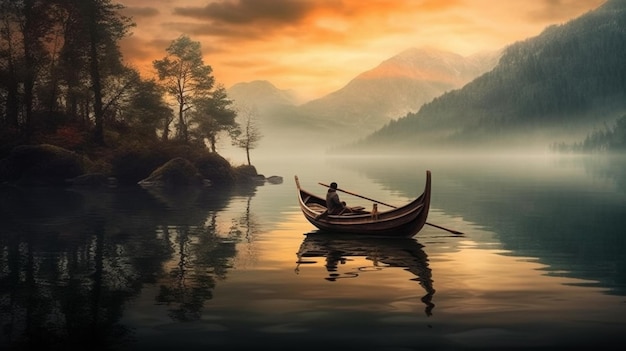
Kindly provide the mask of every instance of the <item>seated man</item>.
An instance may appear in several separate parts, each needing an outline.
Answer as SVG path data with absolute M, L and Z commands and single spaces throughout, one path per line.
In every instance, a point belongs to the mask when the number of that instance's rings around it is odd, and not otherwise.
M 330 186 L 326 195 L 327 213 L 330 214 L 341 214 L 345 212 L 351 212 L 350 208 L 346 206 L 346 203 L 340 200 L 336 190 L 337 188 L 337 182 L 331 182 Z

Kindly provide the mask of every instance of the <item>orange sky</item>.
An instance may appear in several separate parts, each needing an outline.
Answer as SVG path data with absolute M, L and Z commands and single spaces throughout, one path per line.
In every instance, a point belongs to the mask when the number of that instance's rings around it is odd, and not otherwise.
M 235 83 L 256 80 L 268 80 L 281 89 L 293 89 L 305 99 L 320 97 L 342 87 L 358 74 L 409 48 L 428 46 L 468 55 L 484 50 L 495 50 L 519 40 L 538 35 L 546 27 L 552 24 L 561 24 L 601 5 L 606 0 L 313 0 L 113 0 L 127 7 L 124 13 L 132 17 L 137 26 L 132 30 L 133 34 L 121 43 L 126 62 L 148 75 L 152 72 L 152 60 L 164 58 L 166 47 L 181 34 L 187 34 L 193 41 L 201 41 L 205 64 L 212 66 L 216 80 L 228 88 Z

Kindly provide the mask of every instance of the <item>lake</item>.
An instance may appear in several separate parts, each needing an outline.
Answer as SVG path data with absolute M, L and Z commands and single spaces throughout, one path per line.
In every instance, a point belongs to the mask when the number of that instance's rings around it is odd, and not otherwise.
M 451 156 L 412 158 L 381 158 L 259 159 L 255 164 L 260 174 L 283 176 L 283 183 L 225 189 L 146 190 L 138 187 L 102 189 L 2 188 L 0 198 L 0 350 L 44 349 L 49 350 L 233 350 L 257 348 L 305 350 L 315 349 L 362 350 L 606 349 L 626 343 L 626 161 L 618 157 L 532 156 L 506 155 L 502 156 Z M 402 205 L 422 193 L 427 169 L 432 171 L 433 190 L 429 223 L 463 232 L 459 235 L 428 225 L 412 239 L 355 239 L 345 236 L 314 238 L 315 228 L 305 220 L 298 207 L 294 175 L 298 177 L 303 188 L 323 195 L 326 189 L 317 183 L 337 182 L 340 188 L 389 204 Z M 339 193 L 348 204 L 371 208 L 371 201 Z

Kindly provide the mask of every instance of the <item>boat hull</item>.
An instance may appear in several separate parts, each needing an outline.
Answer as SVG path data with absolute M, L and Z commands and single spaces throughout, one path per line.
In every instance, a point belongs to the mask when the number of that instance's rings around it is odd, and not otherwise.
M 368 211 L 359 211 L 355 214 L 339 215 L 324 215 L 325 205 L 325 199 L 311 193 L 300 188 L 299 182 L 296 176 L 296 183 L 298 187 L 298 198 L 301 209 L 306 219 L 317 228 L 322 231 L 357 235 L 389 237 L 411 237 L 418 233 L 424 226 L 429 212 L 431 193 L 431 172 L 427 171 L 424 192 L 417 198 L 406 205 L 394 208 L 388 211 L 382 211 L 374 214 Z

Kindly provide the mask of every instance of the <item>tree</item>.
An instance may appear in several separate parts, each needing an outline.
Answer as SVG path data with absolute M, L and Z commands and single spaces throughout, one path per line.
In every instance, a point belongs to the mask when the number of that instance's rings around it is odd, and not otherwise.
M 144 82 L 137 71 L 124 65 L 118 43 L 134 24 L 120 13 L 123 6 L 111 3 L 115 0 L 0 0 L 0 139 L 6 147 L 23 143 L 50 143 L 71 148 L 104 145 L 105 130 L 117 132 L 105 135 L 112 137 L 119 136 L 154 140 L 160 130 L 169 128 L 173 115 L 164 98 L 164 91 L 153 81 Z
M 133 90 L 126 108 L 122 109 L 122 117 L 125 123 L 132 127 L 137 133 L 146 138 L 152 138 L 156 136 L 157 130 L 169 130 L 169 126 L 173 118 L 173 112 L 164 99 L 162 92 L 162 88 L 153 80 L 140 81 Z
M 187 142 L 189 139 L 186 112 L 193 107 L 193 102 L 207 96 L 214 85 L 214 79 L 211 66 L 204 64 L 202 59 L 201 46 L 199 42 L 193 41 L 188 36 L 182 35 L 171 43 L 166 50 L 167 56 L 160 60 L 153 61 L 153 67 L 157 70 L 159 81 L 163 82 L 166 92 L 175 98 L 178 105 L 178 114 L 177 135 L 180 140 Z M 168 138 L 167 134 L 164 134 L 164 139 Z M 164 133 L 169 132 L 165 128 Z
M 6 91 L 6 121 L 9 127 L 26 131 L 27 138 L 31 132 L 33 108 L 35 103 L 35 96 L 34 91 L 42 68 L 49 59 L 45 46 L 45 41 L 50 34 L 53 23 L 52 18 L 47 14 L 53 5 L 49 2 L 38 0 L 25 0 L 21 1 L 9 0 L 0 0 L 1 23 L 0 28 L 0 59 L 1 77 L 4 82 L 3 87 Z
M 105 121 L 109 129 L 114 129 L 135 140 L 138 136 L 142 141 L 156 141 L 159 132 L 168 127 L 173 118 L 173 112 L 165 100 L 162 87 L 153 80 L 142 80 L 139 73 L 134 69 L 126 68 L 124 73 L 108 77 L 103 83 L 103 111 L 106 117 Z M 109 134 L 113 136 L 117 134 Z
M 195 134 L 198 139 L 203 141 L 206 139 L 210 146 L 211 152 L 216 152 L 216 146 L 220 133 L 226 131 L 230 131 L 237 128 L 238 126 L 235 120 L 237 115 L 236 111 L 231 108 L 232 102 L 228 97 L 225 88 L 220 84 L 210 95 L 194 100 L 195 109 L 191 115 L 191 121 L 196 125 Z
M 245 149 L 248 165 L 251 165 L 250 156 L 250 150 L 257 147 L 262 135 L 257 123 L 257 118 L 258 114 L 256 109 L 244 108 L 240 115 L 243 119 L 243 123 L 240 123 L 240 128 L 232 131 L 231 136 L 233 139 L 233 146 Z
M 609 145 L 612 151 L 619 151 L 621 152 L 626 151 L 626 114 L 617 120 L 616 124 L 613 129 L 611 135 L 611 140 L 609 141 Z
M 82 18 L 87 27 L 87 42 L 89 45 L 89 69 L 93 94 L 94 119 L 95 123 L 94 138 L 97 144 L 104 144 L 104 112 L 102 96 L 102 86 L 103 72 L 101 71 L 104 61 L 110 66 L 107 68 L 121 68 L 121 57 L 117 43 L 122 38 L 126 35 L 128 30 L 132 25 L 129 19 L 118 14 L 118 10 L 124 8 L 120 5 L 111 4 L 110 0 L 80 0 L 76 4 L 81 11 Z

